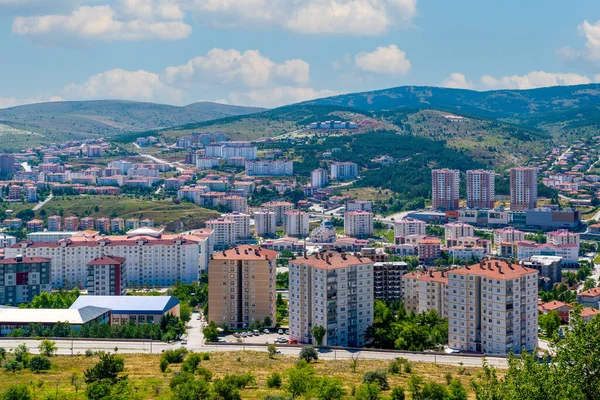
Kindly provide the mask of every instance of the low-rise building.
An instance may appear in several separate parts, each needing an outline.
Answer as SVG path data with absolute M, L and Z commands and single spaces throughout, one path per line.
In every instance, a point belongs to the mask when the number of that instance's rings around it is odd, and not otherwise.
M 110 320 L 111 310 L 107 308 L 96 307 L 92 306 L 81 307 L 68 309 L 9 308 L 0 309 L 0 336 L 8 336 L 16 329 L 23 329 L 32 324 L 38 324 L 46 328 L 51 328 L 58 324 L 67 324 L 69 328 L 78 331 L 85 326 L 89 326 L 94 323 L 101 324 L 107 324 Z
M 551 311 L 557 312 L 560 317 L 562 322 L 566 324 L 569 322 L 569 316 L 571 311 L 575 308 L 569 304 L 555 300 L 550 302 L 541 304 L 538 307 L 538 311 L 540 315 L 547 314 Z
M 111 325 L 127 324 L 131 323 L 136 324 L 160 324 L 161 320 L 164 315 L 180 316 L 180 302 L 177 298 L 170 296 L 79 296 L 70 308 L 70 310 L 76 310 L 88 307 L 107 309 L 110 311 L 110 321 Z
M 581 304 L 585 307 L 589 307 L 600 308 L 600 287 L 595 287 L 582 292 L 578 294 L 576 298 L 577 302 Z

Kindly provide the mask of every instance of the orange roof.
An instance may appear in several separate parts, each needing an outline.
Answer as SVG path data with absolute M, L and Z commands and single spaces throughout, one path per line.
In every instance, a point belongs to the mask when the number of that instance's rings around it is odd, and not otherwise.
M 560 308 L 567 307 L 571 309 L 575 308 L 569 304 L 559 301 L 554 300 L 550 302 L 542 304 L 540 307 L 545 310 L 549 311 L 556 310 Z
M 260 247 L 248 245 L 241 245 L 234 248 L 213 253 L 212 257 L 213 259 L 228 260 L 271 260 L 277 258 L 278 252 L 270 250 L 264 249 Z
M 419 281 L 423 281 L 436 282 L 448 284 L 448 273 L 443 271 L 437 270 L 430 270 L 426 272 L 414 272 L 408 273 L 403 276 L 403 279 L 414 279 Z
M 580 315 L 582 316 L 580 317 L 588 317 L 593 316 L 599 313 L 600 313 L 600 311 L 599 310 L 592 307 L 587 307 L 583 308 Z
M 365 257 L 332 251 L 331 252 L 327 251 L 327 252 L 316 253 L 310 256 L 303 257 L 299 257 L 295 260 L 289 262 L 296 264 L 309 265 L 316 268 L 325 269 L 335 269 L 348 267 L 354 265 L 364 265 L 373 264 L 373 261 Z
M 94 259 L 87 264 L 89 266 L 110 265 L 114 265 L 118 264 L 121 265 L 125 263 L 126 259 L 122 257 L 114 256 L 105 256 L 107 255 L 100 257 Z
M 578 294 L 578 296 L 589 297 L 595 297 L 600 295 L 600 288 L 596 287 L 597 288 L 592 288 Z
M 469 275 L 473 275 L 502 280 L 518 278 L 530 274 L 537 274 L 536 270 L 527 268 L 521 265 L 509 263 L 507 261 L 499 260 L 492 260 L 484 260 L 478 264 L 471 265 L 450 271 L 449 274 Z

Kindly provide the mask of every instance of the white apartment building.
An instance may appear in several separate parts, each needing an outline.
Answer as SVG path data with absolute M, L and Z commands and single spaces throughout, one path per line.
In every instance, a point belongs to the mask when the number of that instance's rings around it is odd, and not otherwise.
M 574 265 L 578 264 L 580 245 L 575 243 L 557 245 L 550 243 L 546 243 L 540 244 L 533 241 L 524 240 L 516 243 L 517 249 L 517 257 L 519 261 L 526 260 L 533 256 L 539 256 L 541 255 L 562 257 L 563 264 L 569 264 Z
M 345 211 L 363 211 L 372 212 L 373 205 L 373 201 L 359 200 L 350 200 L 345 203 Z
M 580 235 L 576 233 L 571 232 L 565 229 L 560 229 L 560 230 L 549 232 L 547 234 L 547 242 L 551 244 L 558 245 L 575 244 L 579 246 L 580 244 Z
M 308 213 L 301 211 L 296 210 L 294 211 L 289 211 L 284 213 L 284 219 L 283 224 L 284 232 L 287 236 L 298 237 L 307 237 L 309 233 L 309 217 Z
M 311 186 L 315 188 L 322 188 L 328 185 L 328 174 L 326 170 L 319 168 L 320 169 L 313 170 L 311 174 Z
M 356 163 L 350 162 L 332 162 L 330 166 L 330 174 L 332 180 L 344 180 L 356 178 L 358 175 L 358 167 Z
M 310 237 L 310 241 L 314 243 L 328 243 L 335 242 L 336 238 L 336 230 L 331 221 L 327 220 L 323 220 L 319 226 L 312 231 Z
M 118 175 L 127 175 L 129 169 L 133 168 L 133 163 L 128 161 L 122 160 L 117 160 L 119 161 L 115 161 L 108 163 L 108 168 L 117 168 L 119 171 Z
M 516 229 L 513 227 L 504 227 L 506 228 L 498 229 L 494 230 L 494 245 L 497 246 L 501 243 L 514 243 L 525 240 L 525 233 Z
M 408 217 L 394 222 L 394 237 L 400 236 L 419 235 L 426 235 L 426 223 L 423 221 Z
M 1 234 L 0 232 L 0 248 L 4 248 L 16 244 L 17 240 L 17 238 L 13 236 L 9 235 Z
M 144 227 L 129 232 L 125 235 L 106 236 L 93 232 L 79 232 L 70 238 L 52 242 L 21 242 L 5 249 L 6 257 L 14 257 L 20 254 L 26 257 L 40 257 L 51 258 L 51 276 L 52 286 L 56 288 L 85 287 L 87 280 L 87 264 L 92 260 L 106 255 L 124 257 L 127 263 L 127 281 L 129 286 L 143 286 L 160 287 L 171 286 L 177 281 L 189 283 L 198 279 L 200 271 L 206 271 L 208 259 L 207 251 L 212 251 L 211 242 L 212 231 L 200 230 L 185 234 L 166 235 L 159 229 Z
M 446 241 L 465 237 L 469 237 L 474 236 L 474 227 L 470 225 L 463 222 L 455 222 L 449 223 L 444 225 L 445 231 L 445 237 Z
M 245 165 L 245 171 L 247 176 L 293 176 L 293 161 L 285 160 L 278 160 L 274 161 L 270 160 L 259 160 L 255 161 L 247 161 Z
M 414 312 L 418 314 L 435 310 L 441 318 L 446 318 L 447 314 L 447 289 L 448 279 L 446 271 L 435 271 L 430 269 L 429 271 L 421 272 L 413 272 L 402 275 L 402 286 L 403 300 L 405 308 L 408 313 Z
M 290 340 L 296 340 L 300 343 L 315 343 L 310 330 L 315 326 L 323 326 L 327 332 L 323 340 L 323 345 L 329 346 L 362 347 L 365 343 L 365 330 L 373 323 L 374 282 L 373 262 L 367 258 L 335 252 L 323 252 L 291 260 L 289 266 L 290 275 L 289 282 L 289 312 Z
M 512 351 L 519 355 L 523 349 L 533 353 L 538 344 L 538 272 L 519 265 L 497 260 L 488 260 L 477 264 L 449 271 L 448 290 L 449 348 L 459 350 L 504 355 Z
M 232 246 L 236 244 L 236 223 L 232 220 L 221 218 L 206 221 L 206 227 L 214 231 L 214 243 L 215 247 L 220 248 L 227 248 Z
M 273 202 L 269 202 L 262 204 L 262 208 L 266 210 L 274 212 L 276 216 L 276 224 L 278 225 L 283 224 L 284 212 L 294 211 L 294 207 L 293 203 L 282 201 L 275 201 Z
M 468 170 L 466 174 L 467 184 L 467 207 L 474 208 L 493 209 L 495 200 L 495 172 L 492 170 Z
M 219 159 L 215 157 L 197 157 L 196 160 L 196 166 L 200 169 L 211 169 L 217 167 L 219 163 Z
M 262 210 L 254 213 L 255 228 L 256 234 L 260 237 L 271 237 L 276 235 L 276 225 L 277 215 L 274 211 Z
M 232 221 L 235 223 L 234 230 L 235 239 L 236 243 L 242 242 L 251 237 L 250 226 L 250 215 L 244 213 L 236 212 L 225 214 L 221 214 L 223 219 Z
M 456 170 L 442 169 L 434 169 L 432 172 L 432 205 L 433 209 L 454 210 L 459 208 L 459 197 L 460 175 L 460 171 Z
M 345 235 L 353 237 L 362 238 L 367 238 L 373 235 L 373 214 L 369 212 L 361 211 L 352 211 L 344 213 L 344 231 Z
M 232 212 L 245 213 L 248 211 L 248 203 L 247 198 L 237 195 L 233 195 L 229 196 L 224 196 L 221 202 L 231 210 Z
M 185 186 L 178 190 L 177 195 L 177 199 L 181 200 L 185 199 L 198 205 L 204 204 L 203 195 L 209 192 L 211 190 L 206 186 Z
M 222 148 L 221 153 L 221 157 L 225 159 L 229 159 L 233 157 L 242 157 L 248 160 L 253 160 L 257 158 L 257 146 L 252 145 L 248 142 L 226 142 Z

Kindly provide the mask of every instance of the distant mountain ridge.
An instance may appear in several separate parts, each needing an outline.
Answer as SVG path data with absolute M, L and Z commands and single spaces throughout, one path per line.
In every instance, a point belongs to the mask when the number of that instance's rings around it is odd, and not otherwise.
M 209 102 L 199 102 L 184 106 L 178 106 L 141 102 L 114 100 L 99 100 L 95 101 L 76 101 L 40 103 L 0 109 L 0 124 L 11 126 L 15 128 L 42 134 L 72 134 L 76 136 L 86 134 L 118 135 L 123 132 L 138 132 L 200 122 L 232 116 L 244 115 L 264 111 L 262 108 L 234 106 Z

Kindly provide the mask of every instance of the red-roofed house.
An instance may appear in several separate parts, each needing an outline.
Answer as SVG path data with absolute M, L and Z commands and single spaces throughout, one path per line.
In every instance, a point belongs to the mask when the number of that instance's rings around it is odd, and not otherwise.
M 564 323 L 569 323 L 569 314 L 574 308 L 574 307 L 566 303 L 554 300 L 550 302 L 542 304 L 538 306 L 538 310 L 540 314 L 546 314 L 551 311 L 556 311 Z

